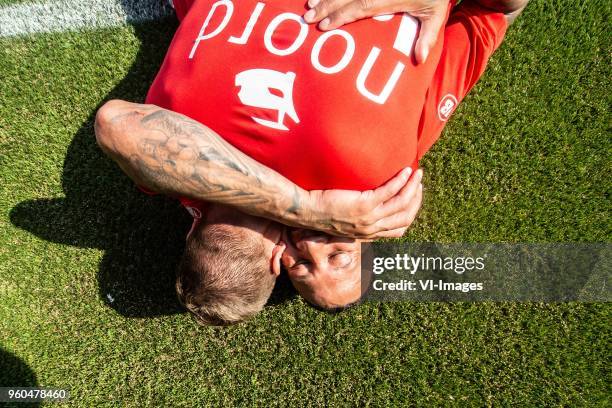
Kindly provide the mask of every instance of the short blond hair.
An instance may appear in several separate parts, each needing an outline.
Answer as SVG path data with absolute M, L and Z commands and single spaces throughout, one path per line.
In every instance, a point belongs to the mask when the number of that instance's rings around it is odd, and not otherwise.
M 269 298 L 275 283 L 275 276 L 271 273 L 269 260 L 265 255 L 263 242 L 247 236 L 226 225 L 201 223 L 187 239 L 186 247 L 177 272 L 176 289 L 180 301 L 194 316 L 199 324 L 223 326 L 234 324 L 244 321 L 261 311 Z

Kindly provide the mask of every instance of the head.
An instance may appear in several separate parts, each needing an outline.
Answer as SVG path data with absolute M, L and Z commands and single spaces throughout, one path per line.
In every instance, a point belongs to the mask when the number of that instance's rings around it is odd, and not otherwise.
M 260 311 L 268 300 L 280 271 L 280 258 L 283 247 L 280 242 L 282 226 L 274 222 L 242 213 L 229 207 L 218 205 L 210 205 L 202 218 L 194 220 L 194 225 L 187 237 L 185 251 L 182 257 L 177 274 L 176 289 L 180 300 L 195 317 L 199 323 L 207 325 L 230 325 L 246 320 Z
M 343 309 L 359 302 L 363 295 L 361 280 L 361 240 L 336 237 L 316 231 L 300 229 L 291 229 L 286 232 L 283 239 L 286 243 L 286 248 L 281 258 L 284 266 L 293 285 L 303 298 L 315 306 L 332 311 Z

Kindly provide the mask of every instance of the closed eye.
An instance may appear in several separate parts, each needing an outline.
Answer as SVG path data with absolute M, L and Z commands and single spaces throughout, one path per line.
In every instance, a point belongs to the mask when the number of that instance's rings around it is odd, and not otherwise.
M 342 251 L 337 252 L 333 253 L 329 256 L 330 262 L 334 267 L 338 267 L 340 268 L 348 266 L 353 260 L 353 255 L 352 257 L 349 253 Z

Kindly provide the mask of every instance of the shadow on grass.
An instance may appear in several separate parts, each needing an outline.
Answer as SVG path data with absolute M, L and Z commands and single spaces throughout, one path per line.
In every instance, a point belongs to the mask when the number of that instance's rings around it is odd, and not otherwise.
M 0 387 L 36 387 L 38 384 L 36 376 L 32 369 L 22 360 L 9 351 L 0 348 Z
M 14 225 L 49 241 L 86 248 L 104 249 L 104 256 L 99 267 L 98 277 L 100 297 L 111 307 L 126 317 L 150 317 L 178 313 L 183 311 L 176 298 L 174 284 L 176 266 L 184 246 L 184 238 L 192 220 L 176 200 L 159 196 L 149 197 L 139 192 L 115 164 L 105 157 L 96 145 L 93 128 L 95 110 L 76 134 L 68 150 L 64 163 L 62 183 L 66 198 L 60 199 L 24 201 L 11 210 L 10 218 Z M 135 32 L 142 45 L 127 75 L 107 96 L 105 100 L 116 98 L 133 101 L 142 101 L 160 65 L 177 25 L 174 16 L 162 21 L 135 26 Z M 281 279 L 269 303 L 280 303 L 293 294 L 291 285 Z
M 35 374 L 31 368 L 22 360 L 12 353 L 0 348 L 0 387 L 38 387 L 39 385 Z M 16 403 L 3 403 L 5 407 L 14 406 L 26 406 L 30 407 L 35 406 L 40 406 L 40 402 L 22 403 Z
M 95 114 L 95 110 L 77 132 L 68 149 L 64 162 L 62 181 L 65 198 L 22 202 L 11 210 L 10 218 L 15 225 L 49 241 L 86 248 L 97 248 L 105 251 L 99 267 L 98 277 L 100 297 L 122 315 L 132 317 L 145 317 L 177 313 L 181 311 L 174 290 L 174 271 L 184 244 L 184 235 L 190 223 L 189 217 L 176 201 L 162 197 L 148 197 L 139 192 L 128 178 L 123 175 L 118 167 L 103 155 L 96 144 L 93 128 Z M 173 17 L 157 23 L 135 26 L 135 33 L 142 43 L 134 62 L 125 78 L 107 95 L 106 99 L 117 98 L 143 102 L 148 87 L 159 67 L 176 26 Z

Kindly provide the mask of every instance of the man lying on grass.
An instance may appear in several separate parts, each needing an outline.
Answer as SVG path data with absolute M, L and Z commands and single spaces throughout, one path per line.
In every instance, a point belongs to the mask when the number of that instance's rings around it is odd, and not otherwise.
M 417 59 L 414 54 L 418 24 L 408 14 L 385 15 L 348 25 L 341 30 L 321 31 L 301 20 L 303 1 L 291 0 L 273 3 L 219 1 L 174 1 L 181 23 L 147 98 L 147 106 L 112 100 L 99 110 L 96 121 L 97 142 L 137 184 L 149 190 L 179 197 L 194 217 L 177 277 L 177 290 L 183 303 L 204 324 L 229 324 L 239 322 L 258 312 L 266 302 L 283 265 L 296 289 L 308 302 L 326 309 L 343 308 L 361 299 L 362 291 L 360 263 L 360 239 L 401 236 L 414 219 L 422 201 L 421 172 L 416 170 L 419 158 L 432 146 L 456 107 L 483 73 L 488 59 L 501 42 L 508 24 L 525 7 L 527 0 L 501 1 L 465 0 L 457 7 L 454 1 L 382 0 L 363 12 L 358 6 L 361 2 L 323 0 L 305 17 L 325 30 L 366 15 L 407 10 L 431 23 L 418 5 L 433 4 L 439 23 L 448 22 L 435 43 L 417 43 Z

